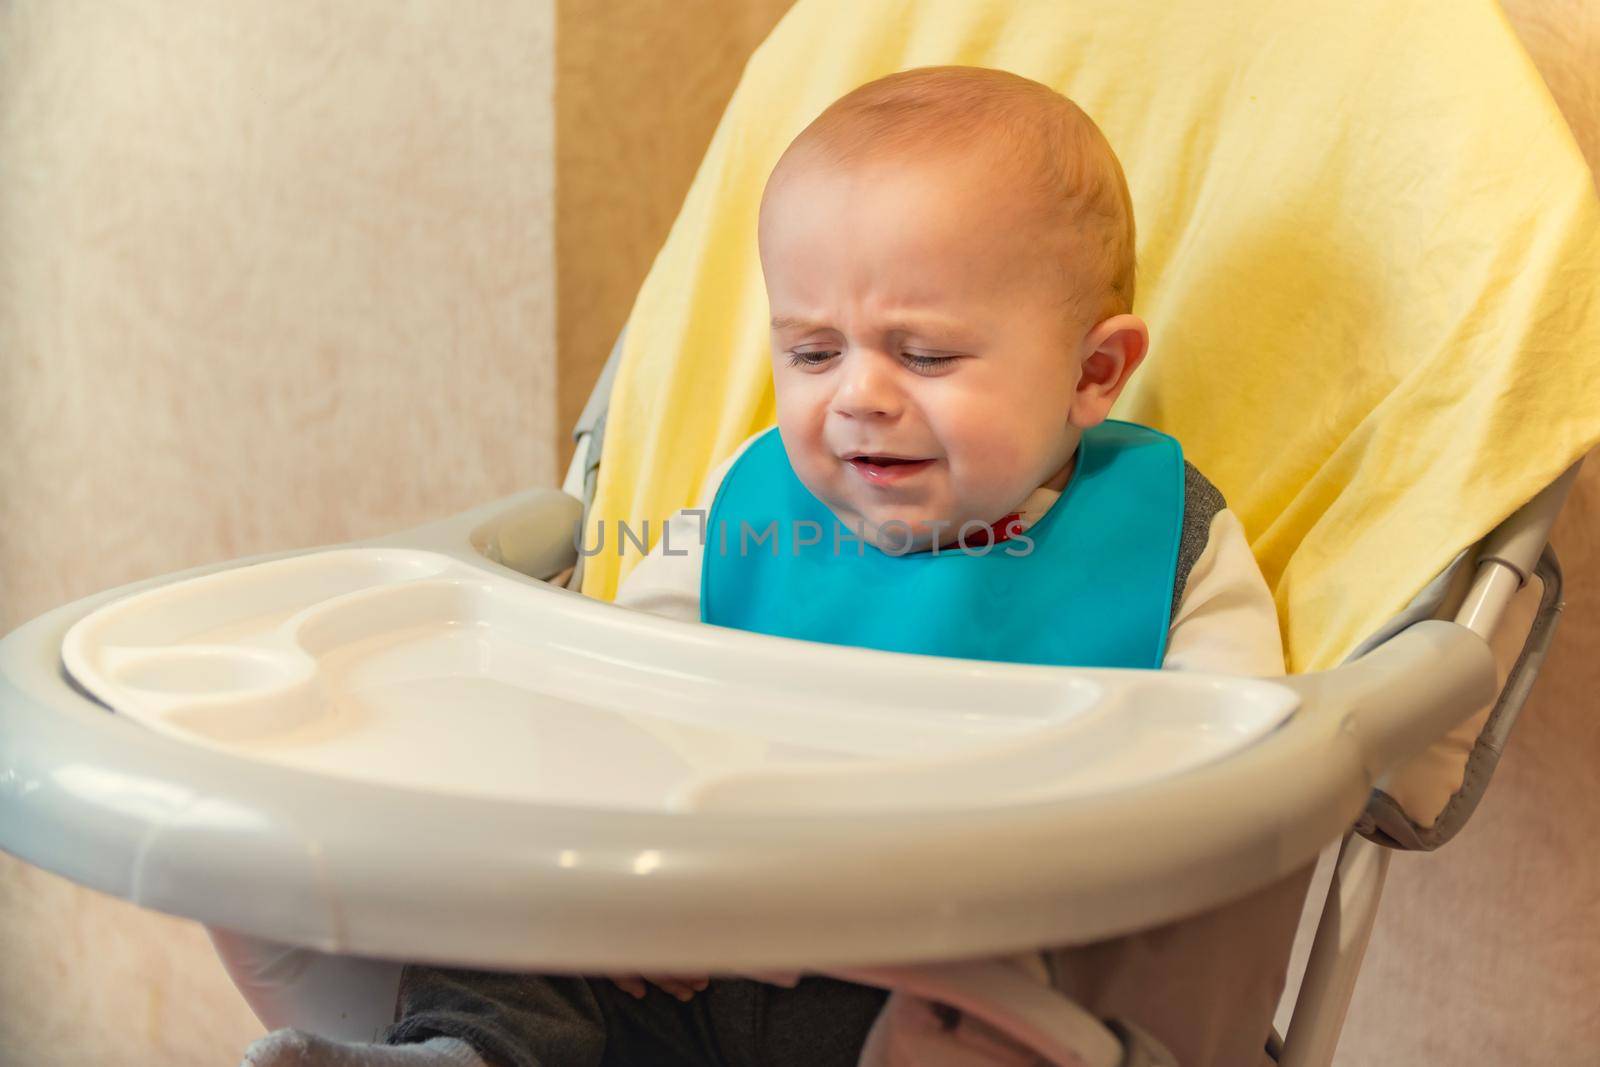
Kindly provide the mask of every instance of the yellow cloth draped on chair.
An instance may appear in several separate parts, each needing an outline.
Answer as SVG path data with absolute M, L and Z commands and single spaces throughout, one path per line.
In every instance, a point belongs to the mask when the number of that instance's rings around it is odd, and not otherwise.
M 1535 68 L 1490 0 L 1426 3 L 1137 0 L 800 0 L 753 56 L 630 316 L 586 543 L 595 544 L 595 523 L 659 521 L 699 496 L 708 473 L 750 434 L 774 422 L 766 302 L 756 247 L 756 210 L 767 174 L 791 139 L 829 103 L 857 85 L 896 70 L 942 63 L 1006 68 L 1059 89 L 1095 117 L 1123 162 L 1134 198 L 1139 238 L 1139 312 L 1151 324 L 1153 351 L 1113 414 L 1172 432 L 1241 517 L 1279 606 L 1292 671 L 1331 667 L 1453 558 L 1600 441 L 1600 215 L 1588 170 Z M 637 554 L 618 558 L 610 541 L 586 565 L 582 591 L 609 600 Z

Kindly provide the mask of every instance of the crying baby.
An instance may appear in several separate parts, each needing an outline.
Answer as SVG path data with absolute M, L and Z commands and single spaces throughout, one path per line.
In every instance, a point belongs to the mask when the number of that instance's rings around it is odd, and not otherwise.
M 1151 345 L 1147 326 L 1135 313 L 1135 234 L 1131 199 L 1120 163 L 1094 121 L 1054 89 L 1008 72 L 966 66 L 905 70 L 859 87 L 827 108 L 789 146 L 771 172 L 759 210 L 759 254 L 769 300 L 776 426 L 751 437 L 715 471 L 700 507 L 680 510 L 622 584 L 615 603 L 659 615 L 807 640 L 975 659 L 1273 675 L 1284 670 L 1276 610 L 1238 520 L 1170 435 L 1107 417 Z M 1026 1052 L 980 1022 L 923 1000 L 822 976 L 657 975 L 555 976 L 407 967 L 393 1025 L 376 1045 L 345 1045 L 286 1030 L 268 1036 L 248 1051 L 253 1066 L 451 1064 L 497 1067 L 730 1064 L 855 1067 L 869 1039 L 916 1062 L 1031 1063 Z M 1305 884 L 1303 877 L 1172 926 L 1093 945 L 1026 953 L 1010 962 L 1192 1067 L 1261 1063 Z

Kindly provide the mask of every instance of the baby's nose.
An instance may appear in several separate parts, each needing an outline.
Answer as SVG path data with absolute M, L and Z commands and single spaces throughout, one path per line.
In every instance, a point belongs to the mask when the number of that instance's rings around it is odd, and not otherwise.
M 847 360 L 840 377 L 834 399 L 834 407 L 839 414 L 854 418 L 888 418 L 897 416 L 902 409 L 903 399 L 891 369 L 884 367 L 881 359 L 871 354 L 857 353 Z

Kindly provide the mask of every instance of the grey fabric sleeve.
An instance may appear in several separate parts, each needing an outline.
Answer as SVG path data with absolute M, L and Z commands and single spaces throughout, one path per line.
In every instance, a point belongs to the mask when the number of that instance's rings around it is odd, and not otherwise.
M 1185 590 L 1188 576 L 1209 542 L 1213 518 L 1227 506 L 1223 494 L 1194 465 L 1185 460 L 1184 510 L 1172 600 L 1170 618 L 1175 619 Z

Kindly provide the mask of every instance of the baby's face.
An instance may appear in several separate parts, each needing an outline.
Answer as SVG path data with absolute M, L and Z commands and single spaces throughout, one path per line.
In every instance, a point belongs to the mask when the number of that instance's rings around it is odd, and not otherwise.
M 1080 433 L 1070 420 L 1086 329 L 1065 306 L 1060 254 L 1041 243 L 1035 209 L 1000 176 L 969 160 L 943 163 L 877 162 L 847 169 L 803 165 L 770 193 L 762 224 L 761 253 L 773 321 L 772 340 L 778 425 L 797 477 L 850 529 L 863 526 L 870 540 L 888 522 L 904 523 L 874 538 L 883 544 L 919 549 L 954 540 L 964 522 L 991 523 L 1015 508 L 1040 484 L 1062 485 Z

